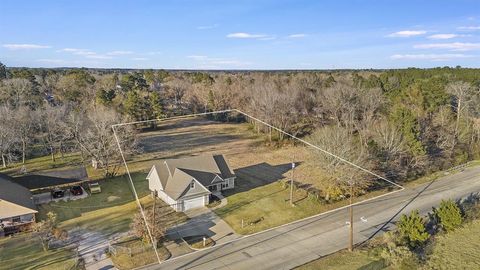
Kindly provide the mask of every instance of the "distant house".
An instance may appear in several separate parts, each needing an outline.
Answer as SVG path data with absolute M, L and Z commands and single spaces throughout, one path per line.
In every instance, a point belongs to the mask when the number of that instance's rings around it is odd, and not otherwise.
M 38 212 L 32 198 L 30 190 L 12 181 L 12 178 L 4 174 L 0 174 L 0 236 L 8 235 L 22 230 L 28 228 L 31 224 L 35 222 L 35 214 Z
M 235 182 L 235 176 L 228 164 L 223 155 L 202 155 L 180 159 L 172 159 L 164 160 L 153 165 L 147 177 L 149 184 L 149 189 L 153 192 L 157 192 L 157 196 L 168 204 L 176 211 L 185 211 L 191 209 L 206 206 L 209 202 L 209 195 L 213 192 L 220 192 L 223 190 L 234 188 Z

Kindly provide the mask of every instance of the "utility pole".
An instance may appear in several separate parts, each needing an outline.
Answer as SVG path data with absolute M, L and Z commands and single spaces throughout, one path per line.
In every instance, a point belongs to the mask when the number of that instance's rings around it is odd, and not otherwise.
M 294 180 L 293 182 L 294 177 L 295 161 L 295 154 L 293 157 L 293 160 L 291 164 L 292 172 L 290 187 L 290 200 L 291 206 L 294 206 L 293 199 L 293 188 Z
M 350 185 L 350 205 L 349 209 L 350 215 L 350 227 L 349 251 L 353 251 L 353 182 L 351 182 Z

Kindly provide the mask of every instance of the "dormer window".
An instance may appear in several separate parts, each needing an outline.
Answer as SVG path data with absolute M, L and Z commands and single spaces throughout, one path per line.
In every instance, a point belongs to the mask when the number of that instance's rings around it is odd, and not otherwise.
M 190 185 L 191 190 L 192 189 L 195 188 L 195 183 L 193 180 Z

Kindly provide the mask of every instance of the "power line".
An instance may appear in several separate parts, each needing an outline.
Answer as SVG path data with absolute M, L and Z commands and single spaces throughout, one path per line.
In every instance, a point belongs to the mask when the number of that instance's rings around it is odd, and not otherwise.
M 121 148 L 120 142 L 117 136 L 114 125 L 112 128 L 114 135 L 116 141 L 119 148 L 122 159 L 125 166 L 128 177 L 130 181 L 135 198 L 146 226 L 147 231 L 153 247 L 159 264 L 161 264 L 161 260 L 156 246 L 156 243 L 152 234 L 146 218 L 145 213 L 140 201 L 137 193 L 128 167 L 123 152 Z

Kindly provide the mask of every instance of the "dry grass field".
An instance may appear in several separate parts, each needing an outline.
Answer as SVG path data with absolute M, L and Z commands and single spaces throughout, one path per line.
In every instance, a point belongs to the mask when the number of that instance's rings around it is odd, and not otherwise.
M 224 207 L 215 210 L 215 212 L 231 225 L 236 232 L 243 234 L 256 232 L 303 218 L 345 205 L 345 201 L 331 204 L 324 204 L 308 196 L 306 189 L 314 188 L 321 191 L 326 189 L 328 180 L 321 168 L 315 165 L 312 150 L 300 143 L 294 145 L 290 142 L 281 146 L 272 146 L 266 135 L 256 134 L 248 123 L 219 122 L 197 117 L 185 119 L 161 121 L 157 130 L 143 132 L 138 135 L 139 146 L 143 149 L 142 153 L 130 158 L 128 165 L 130 171 L 148 171 L 154 163 L 166 158 L 178 158 L 196 155 L 209 154 L 224 154 L 237 177 L 234 190 L 224 191 L 229 203 Z M 297 189 L 294 193 L 293 201 L 297 207 L 291 207 L 289 200 L 289 190 L 282 185 L 280 181 L 292 178 L 291 162 L 297 163 L 294 172 L 294 180 L 302 184 L 305 189 Z M 364 197 L 372 197 L 380 193 L 374 192 Z M 240 226 L 244 220 L 244 227 Z
M 134 171 L 146 171 L 158 160 L 170 158 L 178 158 L 195 155 L 210 154 L 224 154 L 235 172 L 241 175 L 252 174 L 257 177 L 250 177 L 250 182 L 257 186 L 271 183 L 291 175 L 290 165 L 294 160 L 297 164 L 295 171 L 295 180 L 312 185 L 322 189 L 325 178 L 320 168 L 315 166 L 312 160 L 310 151 L 306 147 L 286 145 L 282 147 L 268 146 L 266 135 L 256 134 L 247 123 L 224 123 L 207 120 L 203 118 L 188 118 L 190 119 L 161 121 L 158 126 L 158 130 L 140 133 L 138 137 L 143 152 L 131 158 L 128 162 L 129 170 Z

